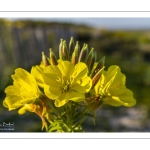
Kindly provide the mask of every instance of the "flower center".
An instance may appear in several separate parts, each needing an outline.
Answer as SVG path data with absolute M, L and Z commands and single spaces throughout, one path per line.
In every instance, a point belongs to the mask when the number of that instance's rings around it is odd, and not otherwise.
M 63 92 L 70 91 L 71 89 L 71 80 L 70 79 L 66 80 L 65 81 L 65 77 L 62 77 L 62 82 L 61 80 L 62 84 L 61 87 Z

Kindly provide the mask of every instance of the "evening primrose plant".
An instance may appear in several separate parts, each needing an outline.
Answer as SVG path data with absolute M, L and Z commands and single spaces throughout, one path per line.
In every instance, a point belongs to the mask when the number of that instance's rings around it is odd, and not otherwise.
M 132 91 L 126 87 L 126 77 L 121 71 L 120 67 L 115 65 L 110 66 L 107 71 L 105 68 L 105 57 L 98 61 L 96 61 L 96 54 L 93 47 L 89 52 L 87 43 L 86 45 L 85 43 L 81 49 L 78 41 L 74 45 L 74 40 L 72 36 L 69 43 L 67 47 L 66 40 L 61 39 L 59 46 L 59 58 L 57 59 L 51 48 L 50 53 L 48 58 L 42 51 L 42 60 L 40 64 L 32 67 L 30 73 L 21 68 L 17 68 L 14 75 L 12 75 L 13 85 L 8 86 L 5 90 L 6 96 L 3 102 L 3 106 L 9 109 L 9 111 L 19 109 L 18 112 L 19 114 L 23 114 L 28 111 L 35 113 L 41 118 L 42 124 L 42 129 L 45 128 L 46 132 L 81 132 L 85 130 L 82 127 L 82 123 L 89 117 L 95 119 L 96 115 L 96 110 L 100 108 L 101 105 L 106 104 L 117 107 L 123 105 L 121 106 L 131 107 L 136 104 L 136 100 L 134 99 Z

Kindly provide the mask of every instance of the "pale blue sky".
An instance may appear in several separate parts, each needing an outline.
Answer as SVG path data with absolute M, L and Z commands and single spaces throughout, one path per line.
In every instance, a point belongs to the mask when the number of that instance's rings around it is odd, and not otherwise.
M 28 18 L 32 20 L 37 20 L 50 21 L 63 22 L 79 24 L 83 24 L 98 28 L 115 29 L 115 30 L 126 29 L 150 29 L 150 18 Z M 12 20 L 16 18 L 8 18 Z M 22 19 L 24 18 L 19 18 Z M 17 17 L 16 19 L 18 19 Z

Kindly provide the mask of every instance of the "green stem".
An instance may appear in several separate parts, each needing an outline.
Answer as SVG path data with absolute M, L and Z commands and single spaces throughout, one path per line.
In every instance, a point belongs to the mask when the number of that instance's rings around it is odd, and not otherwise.
M 44 99 L 48 102 L 47 103 L 52 110 L 59 118 L 64 120 L 65 122 L 65 118 L 62 116 L 61 115 L 59 112 L 59 110 L 58 112 L 56 108 L 55 110 L 55 108 L 51 103 L 49 99 L 45 96 L 44 95 Z
M 80 125 L 86 120 L 88 116 L 84 116 L 80 121 L 78 121 L 72 129 L 73 130 Z
M 93 110 L 93 107 L 92 104 L 93 102 L 92 101 L 83 109 L 79 112 L 75 116 L 77 120 L 77 118 L 81 117 L 82 116 L 84 117 L 80 119 L 79 121 L 75 124 L 75 126 L 72 128 L 74 129 L 80 125 L 88 118 L 88 116 L 85 116 L 86 113 L 90 113 Z M 84 115 L 84 116 L 83 116 Z
M 91 107 L 92 106 L 88 105 L 87 106 L 77 113 L 75 113 L 77 114 L 73 117 L 77 119 L 78 118 L 86 113 L 86 111 L 90 109 Z
M 73 120 L 74 120 L 73 116 L 73 112 L 74 108 L 72 107 L 74 107 L 72 102 L 70 101 L 67 103 L 65 108 L 67 113 L 66 112 L 67 124 L 69 128 L 69 130 L 73 131 L 72 130 Z

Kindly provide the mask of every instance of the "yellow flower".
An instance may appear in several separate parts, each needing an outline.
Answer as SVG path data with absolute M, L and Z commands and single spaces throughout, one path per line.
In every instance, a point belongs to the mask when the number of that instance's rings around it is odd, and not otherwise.
M 40 65 L 35 65 L 37 66 L 33 66 L 31 70 L 31 72 L 34 76 L 38 85 L 43 88 L 44 86 L 44 80 L 42 75 L 44 67 Z
M 47 110 L 48 112 L 48 107 L 46 106 L 44 102 L 40 101 L 39 100 L 36 104 L 32 103 L 30 104 L 26 104 L 22 107 L 20 108 L 18 112 L 19 114 L 23 114 L 27 112 L 26 111 L 32 112 L 35 113 L 41 118 L 42 122 L 42 131 L 45 126 L 46 130 L 49 129 L 47 127 L 47 123 L 44 116 L 45 116 L 46 112 Z
M 136 100 L 134 99 L 132 91 L 126 88 L 125 83 L 126 83 L 126 79 L 125 75 L 121 73 L 119 66 L 117 66 L 113 65 L 109 67 L 107 72 L 105 71 L 104 70 L 100 79 L 96 85 L 95 87 L 95 91 L 96 95 L 100 95 L 100 98 L 102 98 L 103 104 L 108 104 L 114 106 L 118 106 L 122 105 L 128 107 L 134 106 L 136 104 Z
M 34 76 L 25 70 L 21 68 L 19 68 L 15 70 L 15 74 L 13 75 L 12 76 L 13 81 L 14 79 L 13 85 L 8 86 L 5 90 L 6 96 L 6 97 L 3 102 L 4 107 L 8 108 L 10 110 L 8 111 L 16 109 L 25 105 L 25 104 L 29 104 L 35 102 L 40 96 L 42 94 L 38 87 L 38 86 L 34 77 Z
M 47 97 L 48 97 L 53 100 L 55 100 L 55 106 L 58 107 L 62 106 L 70 100 L 77 102 L 82 101 L 83 101 L 85 97 L 85 93 L 89 91 L 91 89 L 92 83 L 91 78 L 87 76 L 88 70 L 88 69 L 85 63 L 80 62 L 78 63 L 74 66 L 71 62 L 67 61 L 59 61 L 59 63 L 58 65 L 54 65 L 48 66 L 45 68 L 44 69 L 44 73 L 43 77 L 45 82 L 44 91 Z

